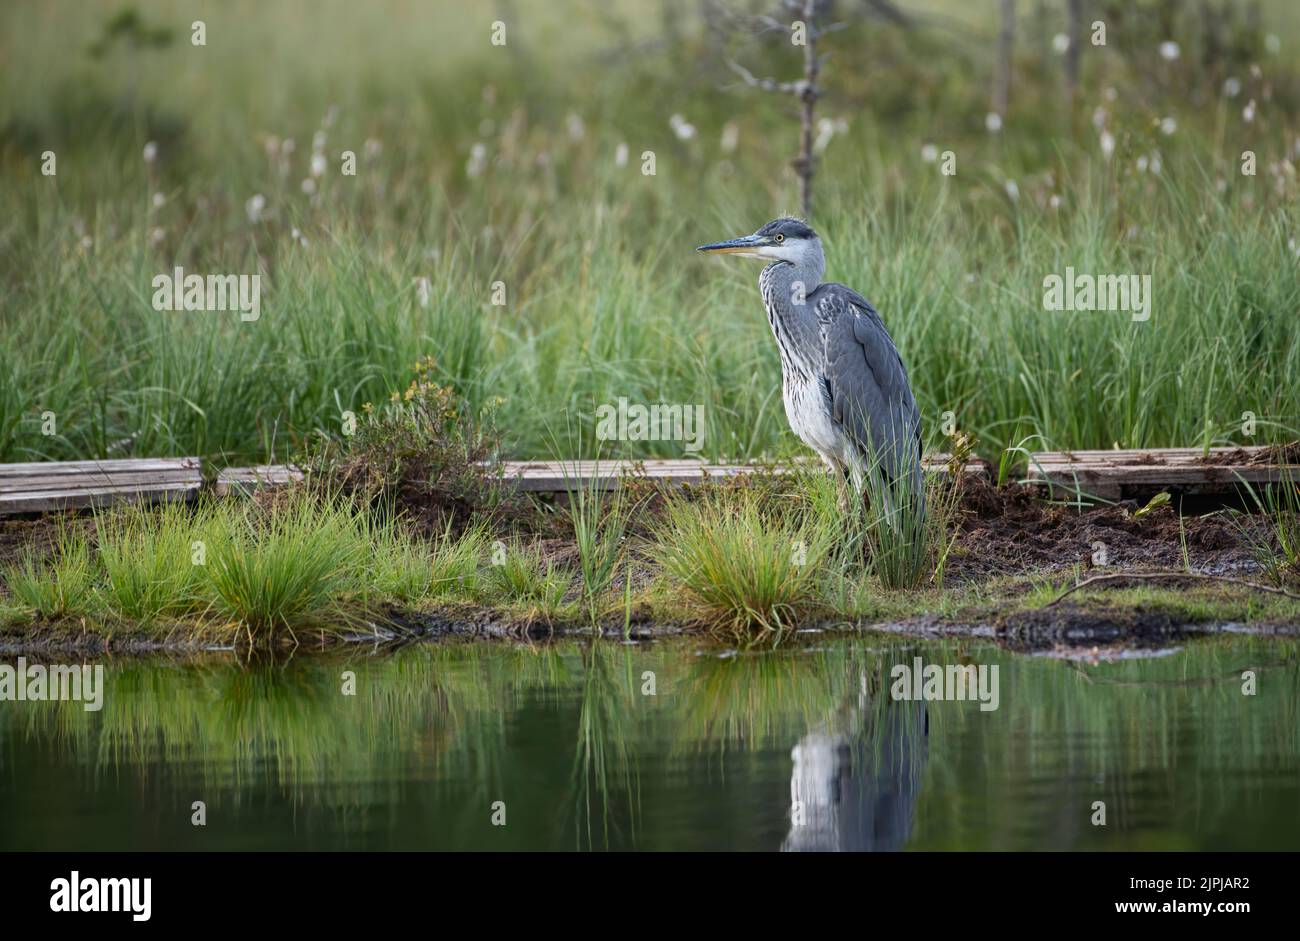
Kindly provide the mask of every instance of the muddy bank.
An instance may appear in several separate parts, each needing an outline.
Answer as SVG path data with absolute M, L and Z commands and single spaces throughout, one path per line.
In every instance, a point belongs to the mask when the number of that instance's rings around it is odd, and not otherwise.
M 925 640 L 969 638 L 991 643 L 1019 653 L 1092 658 L 1156 650 L 1221 633 L 1300 638 L 1300 618 L 1284 615 L 1252 617 L 1248 622 L 1230 617 L 1192 617 L 1172 604 L 1162 608 L 1158 597 L 1139 604 L 1118 603 L 1104 595 L 1039 607 L 1018 607 L 1009 597 L 1000 613 L 997 604 L 947 615 L 928 613 L 884 619 L 811 621 L 788 634 L 781 643 L 798 645 L 831 634 L 880 634 Z M 0 658 L 20 655 L 93 657 L 111 655 L 193 657 L 221 652 L 247 656 L 325 655 L 360 650 L 382 651 L 416 643 L 463 642 L 534 643 L 596 636 L 587 622 L 551 623 L 534 618 L 521 618 L 492 609 L 461 605 L 429 611 L 389 610 L 384 618 L 345 633 L 327 634 L 300 633 L 296 644 L 251 652 L 239 644 L 176 632 L 161 636 L 125 631 L 98 633 L 56 625 L 30 625 L 23 631 L 0 634 Z M 689 637 L 723 651 L 736 643 L 685 623 L 657 622 L 641 618 L 626 628 L 621 621 L 602 623 L 598 633 L 605 641 L 643 643 Z M 772 646 L 771 635 L 754 639 L 755 648 Z M 1167 588 L 1169 601 L 1185 593 Z
M 1183 568 L 1185 547 L 1190 566 L 1202 572 L 1223 573 L 1249 570 L 1256 565 L 1252 549 L 1244 543 L 1227 510 L 1182 516 L 1167 506 L 1139 516 L 1140 505 L 1132 501 L 1081 509 L 1045 503 L 1033 488 L 1017 485 L 998 488 L 981 478 L 966 477 L 959 509 L 958 534 L 945 574 L 955 582 L 971 582 L 995 576 L 1047 572 L 1079 566 L 1090 570 L 1099 544 L 1104 548 L 1107 566 L 1118 568 Z

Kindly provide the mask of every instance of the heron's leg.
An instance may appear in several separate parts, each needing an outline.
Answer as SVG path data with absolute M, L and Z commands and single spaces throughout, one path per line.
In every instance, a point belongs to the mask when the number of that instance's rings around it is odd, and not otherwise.
M 846 479 L 843 467 L 836 461 L 825 454 L 820 454 L 835 482 L 837 490 L 837 505 L 841 514 L 848 514 L 852 506 L 850 498 L 849 485 Z
M 863 493 L 865 477 L 865 472 L 860 463 L 855 461 L 849 464 L 849 473 L 851 478 L 854 491 L 860 495 Z

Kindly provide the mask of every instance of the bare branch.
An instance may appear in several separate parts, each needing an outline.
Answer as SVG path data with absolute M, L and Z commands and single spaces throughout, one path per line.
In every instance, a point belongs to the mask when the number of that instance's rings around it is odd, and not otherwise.
M 747 69 L 732 60 L 727 60 L 728 66 L 739 75 L 746 85 L 765 91 L 791 94 L 801 96 L 804 92 L 804 82 L 779 82 L 771 78 L 757 78 Z
M 1044 607 L 1052 607 L 1071 594 L 1091 584 L 1128 580 L 1145 581 L 1152 581 L 1176 579 L 1205 580 L 1231 583 L 1300 601 L 1300 595 L 1285 590 L 1230 576 L 1215 575 L 1206 573 L 1182 572 L 1158 572 L 1154 573 L 1116 573 L 1093 576 L 1078 583 L 1063 592 Z

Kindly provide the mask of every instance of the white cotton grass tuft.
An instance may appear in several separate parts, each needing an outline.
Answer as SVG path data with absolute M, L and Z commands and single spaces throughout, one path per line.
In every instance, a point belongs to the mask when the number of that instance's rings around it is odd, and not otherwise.
M 686 141 L 693 139 L 697 133 L 695 126 L 686 121 L 682 115 L 678 114 L 670 115 L 669 124 L 675 135 L 679 140 Z
M 1160 57 L 1168 61 L 1174 61 L 1180 58 L 1181 52 L 1179 44 L 1171 40 L 1166 40 L 1159 45 L 1158 49 Z
M 1167 116 L 1160 119 L 1159 126 L 1161 133 L 1165 136 L 1171 136 L 1177 131 L 1177 123 L 1175 118 L 1171 116 Z
M 158 154 L 158 145 L 153 141 L 149 141 L 143 146 L 142 157 L 147 164 L 152 164 L 156 161 Z
M 933 163 L 937 161 L 939 154 L 937 145 L 930 143 L 925 143 L 921 149 L 921 157 L 924 162 L 929 163 Z
M 1099 136 L 1099 142 L 1101 151 L 1103 158 L 1107 160 L 1111 159 L 1115 149 L 1116 143 L 1114 136 L 1108 131 L 1103 131 Z
M 1223 84 L 1223 92 L 1226 97 L 1235 97 L 1242 91 L 1242 83 L 1237 77 L 1228 77 Z
M 466 165 L 466 174 L 473 179 L 481 175 L 486 167 L 487 155 L 486 147 L 482 142 L 477 142 L 472 145 L 469 159 Z
M 1257 109 L 1256 101 L 1252 97 L 1244 108 L 1242 114 L 1243 120 L 1247 123 L 1252 123 L 1256 117 Z
M 317 191 L 317 185 L 315 179 L 308 177 L 302 180 L 301 185 L 301 189 L 303 193 L 310 196 L 315 194 Z
M 258 223 L 262 220 L 266 205 L 265 197 L 260 193 L 258 193 L 248 199 L 245 204 L 246 213 L 250 223 Z
M 1058 33 L 1053 36 L 1052 43 L 1052 47 L 1055 52 L 1059 54 L 1063 54 L 1068 51 L 1070 44 L 1070 40 L 1068 35 L 1064 33 Z
M 830 118 L 823 118 L 818 121 L 817 128 L 817 134 L 813 143 L 814 152 L 819 153 L 823 153 L 827 148 L 836 131 L 835 123 Z
M 626 142 L 620 142 L 615 149 L 615 165 L 620 168 L 626 167 L 629 159 L 629 148 Z
M 420 307 L 426 309 L 429 307 L 431 299 L 431 283 L 429 278 L 424 276 L 418 276 L 414 280 L 417 302 Z
M 998 112 L 990 112 L 986 115 L 985 122 L 986 130 L 990 133 L 997 133 L 1001 131 L 1003 126 L 1003 118 Z
M 153 208 L 160 208 L 166 203 L 166 196 L 161 192 L 156 192 L 152 194 L 151 200 Z
M 723 127 L 721 132 L 720 147 L 723 153 L 733 153 L 737 148 L 739 141 L 739 126 L 734 122 L 729 121 Z
M 317 151 L 312 154 L 310 165 L 310 171 L 312 176 L 318 178 L 323 176 L 326 170 L 327 162 L 324 153 Z

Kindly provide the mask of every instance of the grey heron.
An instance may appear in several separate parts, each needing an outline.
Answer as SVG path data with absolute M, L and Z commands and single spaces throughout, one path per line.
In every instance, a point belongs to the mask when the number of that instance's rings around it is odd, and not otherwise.
M 903 362 L 878 312 L 863 296 L 842 284 L 822 281 L 826 266 L 820 237 L 808 225 L 794 218 L 780 218 L 760 227 L 754 234 L 701 246 L 696 251 L 743 255 L 768 260 L 759 277 L 760 292 L 780 355 L 785 412 L 793 432 L 822 458 L 840 483 L 846 473 L 859 495 L 871 476 L 888 507 L 891 494 L 922 497 L 919 412 Z

